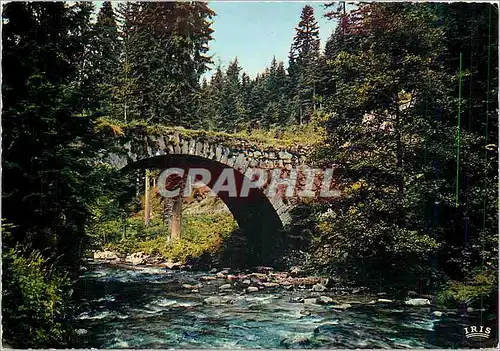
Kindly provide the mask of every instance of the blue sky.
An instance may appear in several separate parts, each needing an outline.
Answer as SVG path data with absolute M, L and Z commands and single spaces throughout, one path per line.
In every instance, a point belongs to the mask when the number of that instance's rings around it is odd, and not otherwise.
M 309 4 L 314 7 L 316 19 L 320 27 L 320 36 L 323 47 L 335 26 L 335 22 L 324 18 L 323 2 L 236 2 L 214 1 L 209 3 L 211 7 L 218 14 L 214 19 L 213 27 L 215 31 L 213 35 L 214 39 L 210 44 L 210 52 L 213 56 L 215 66 L 219 63 L 224 67 L 236 56 L 240 64 L 247 73 L 253 77 L 257 73 L 262 72 L 270 63 L 274 55 L 279 61 L 284 61 L 286 66 L 288 53 L 303 6 Z

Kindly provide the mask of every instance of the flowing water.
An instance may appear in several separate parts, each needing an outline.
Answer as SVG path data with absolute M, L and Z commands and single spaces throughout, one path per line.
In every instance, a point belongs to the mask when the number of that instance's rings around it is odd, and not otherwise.
M 246 293 L 236 287 L 222 294 L 217 287 L 228 282 L 222 279 L 202 282 L 203 286 L 195 292 L 182 288 L 182 284 L 198 284 L 206 272 L 189 272 L 169 271 L 159 268 L 128 268 L 97 265 L 82 276 L 75 291 L 81 299 L 81 307 L 76 322 L 79 334 L 74 346 L 84 348 L 307 348 L 446 348 L 471 347 L 465 341 L 463 328 L 470 325 L 469 319 L 456 311 L 446 311 L 440 318 L 433 315 L 431 307 L 412 307 L 399 303 L 356 303 L 357 296 L 352 296 L 348 308 L 291 302 L 292 297 L 309 297 L 312 293 L 306 290 L 265 289 L 255 293 Z M 211 304 L 203 303 L 208 296 L 212 299 Z

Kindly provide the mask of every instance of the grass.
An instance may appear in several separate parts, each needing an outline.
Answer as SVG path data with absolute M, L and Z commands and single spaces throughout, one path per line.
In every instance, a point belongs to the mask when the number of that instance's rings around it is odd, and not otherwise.
M 278 149 L 294 147 L 306 147 L 314 145 L 322 141 L 324 136 L 324 130 L 319 124 L 315 122 L 303 125 L 294 125 L 284 128 L 276 128 L 267 130 L 261 129 L 256 129 L 234 133 L 223 132 L 207 130 L 197 130 L 159 125 L 149 125 L 141 121 L 135 121 L 128 123 L 112 120 L 103 117 L 97 120 L 95 127 L 96 132 L 109 134 L 114 137 L 124 137 L 136 135 L 166 135 L 176 133 L 176 132 L 185 137 L 189 137 L 223 145 L 232 145 L 244 143 L 263 149 Z
M 183 212 L 181 238 L 175 242 L 171 242 L 169 228 L 157 219 L 152 219 L 149 226 L 144 225 L 142 216 L 139 214 L 127 220 L 126 238 L 122 240 L 121 233 L 122 229 L 117 221 L 104 222 L 99 226 L 108 238 L 108 242 L 99 246 L 119 253 L 126 254 L 141 252 L 152 255 L 161 255 L 164 259 L 183 263 L 190 258 L 200 257 L 204 254 L 215 254 L 223 244 L 238 227 L 236 222 L 230 213 L 222 210 L 220 204 L 213 204 L 213 198 L 208 198 L 203 201 L 211 201 L 206 205 L 194 204 L 187 207 Z M 95 236 L 99 237 L 98 232 Z

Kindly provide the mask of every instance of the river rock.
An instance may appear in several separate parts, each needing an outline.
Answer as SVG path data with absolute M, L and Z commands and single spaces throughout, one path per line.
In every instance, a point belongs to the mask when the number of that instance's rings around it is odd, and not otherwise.
M 377 302 L 382 303 L 392 303 L 393 301 L 389 299 L 378 299 Z
M 441 317 L 443 314 L 443 312 L 438 311 L 434 311 L 433 310 L 432 315 L 436 317 Z
M 75 332 L 75 334 L 79 336 L 85 335 L 89 332 L 85 329 L 76 329 Z
M 204 304 L 210 305 L 214 305 L 228 303 L 232 301 L 221 297 L 216 296 L 212 296 L 212 297 L 205 298 L 203 301 Z
M 287 338 L 281 340 L 280 345 L 288 349 L 290 348 L 293 349 L 302 347 L 307 346 L 311 344 L 311 342 L 307 337 L 299 336 L 293 336 L 295 337 Z
M 270 267 L 261 266 L 257 267 L 256 268 L 256 272 L 261 273 L 265 273 L 263 274 L 268 273 L 274 271 L 274 268 Z
M 291 299 L 290 297 L 290 302 L 293 303 L 302 303 L 304 302 L 304 298 L 302 297 L 292 297 Z
M 228 280 L 234 280 L 238 278 L 236 275 L 234 275 L 228 274 L 226 278 Z
M 430 301 L 427 299 L 419 298 L 415 298 L 413 299 L 409 299 L 405 301 L 406 306 L 407 305 L 414 306 L 427 306 L 431 305 Z
M 199 293 L 199 290 L 197 289 L 193 289 L 189 292 L 194 293 Z
M 226 277 L 226 275 L 224 273 L 220 272 L 219 271 L 216 275 L 216 278 L 225 279 Z
M 232 285 L 230 284 L 224 284 L 220 286 L 219 285 L 219 290 L 228 290 L 232 288 Z
M 209 271 L 210 274 L 214 274 L 218 272 L 217 268 L 214 268 Z
M 303 270 L 299 267 L 297 266 L 293 266 L 289 271 L 290 275 L 294 276 L 295 277 L 301 276 L 303 274 Z
M 322 296 L 318 297 L 316 302 L 319 304 L 323 305 L 327 305 L 334 304 L 334 302 L 332 298 L 327 296 Z
M 334 305 L 333 308 L 336 309 L 344 310 L 352 307 L 352 305 L 347 303 L 343 304 Z
M 268 288 L 279 287 L 280 285 L 280 284 L 273 282 L 266 282 L 262 283 L 263 286 Z
M 155 256 L 151 256 L 147 258 L 145 263 L 148 263 L 154 265 L 161 265 L 166 262 L 165 261 L 164 258 L 158 255 Z
M 199 279 L 205 281 L 209 281 L 216 280 L 217 278 L 213 276 L 203 276 Z
M 267 275 L 262 273 L 252 273 L 248 275 L 252 280 L 252 278 L 260 280 L 265 280 L 267 277 Z
M 318 283 L 318 284 L 313 285 L 311 290 L 317 292 L 322 292 L 327 290 L 327 288 L 322 284 Z
M 144 254 L 143 252 L 138 252 L 127 256 L 125 259 L 125 261 L 134 265 L 140 265 L 144 264 L 149 256 Z
M 306 305 L 311 305 L 316 304 L 317 300 L 316 298 L 305 298 L 307 299 L 303 299 L 303 303 Z
M 184 284 L 183 283 L 182 288 L 189 290 L 198 289 L 202 287 L 202 284 L 190 285 L 192 284 Z
M 245 285 L 250 285 L 251 283 L 251 281 L 247 279 L 243 281 L 242 284 Z
M 167 261 L 165 264 L 166 268 L 170 269 L 171 270 L 175 270 L 180 269 L 183 264 L 181 262 L 177 262 Z
M 94 252 L 94 259 L 97 260 L 119 260 L 119 259 L 118 255 L 114 252 L 107 250 L 103 251 L 98 251 Z
M 259 288 L 258 287 L 250 286 L 245 290 L 249 293 L 256 292 L 260 291 L 259 290 Z

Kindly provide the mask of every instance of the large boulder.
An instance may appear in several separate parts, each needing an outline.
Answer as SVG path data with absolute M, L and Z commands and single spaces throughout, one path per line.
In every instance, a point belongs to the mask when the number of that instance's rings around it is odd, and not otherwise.
M 407 305 L 414 306 L 427 306 L 431 305 L 430 301 L 428 299 L 420 298 L 412 298 L 414 299 L 409 299 L 405 301 L 406 306 Z
M 119 259 L 118 255 L 114 252 L 112 251 L 106 250 L 104 251 L 98 251 L 94 252 L 94 260 L 119 260 Z
M 336 304 L 332 307 L 335 309 L 340 310 L 344 310 L 352 307 L 352 305 L 347 303 L 343 303 L 345 304 Z
M 233 300 L 231 298 L 215 296 L 213 296 L 211 297 L 206 298 L 203 300 L 203 304 L 210 305 L 228 304 L 232 304 L 233 302 Z
M 134 265 L 141 265 L 146 263 L 146 260 L 150 257 L 142 252 L 138 252 L 127 256 L 125 259 L 125 262 L 130 263 Z
M 327 290 L 327 288 L 322 284 L 318 284 L 320 283 L 313 285 L 311 290 L 317 292 L 322 292 Z
M 304 273 L 303 269 L 297 266 L 293 266 L 289 271 L 290 275 L 294 277 L 299 277 L 303 275 Z
M 316 303 L 323 305 L 327 305 L 334 304 L 334 302 L 332 298 L 328 296 L 320 296 L 319 298 L 318 296 Z
M 232 285 L 230 284 L 224 284 L 220 286 L 219 285 L 219 290 L 228 290 L 232 288 Z
M 165 267 L 168 269 L 172 270 L 176 270 L 180 269 L 183 265 L 183 263 L 179 262 L 168 261 L 165 263 Z

